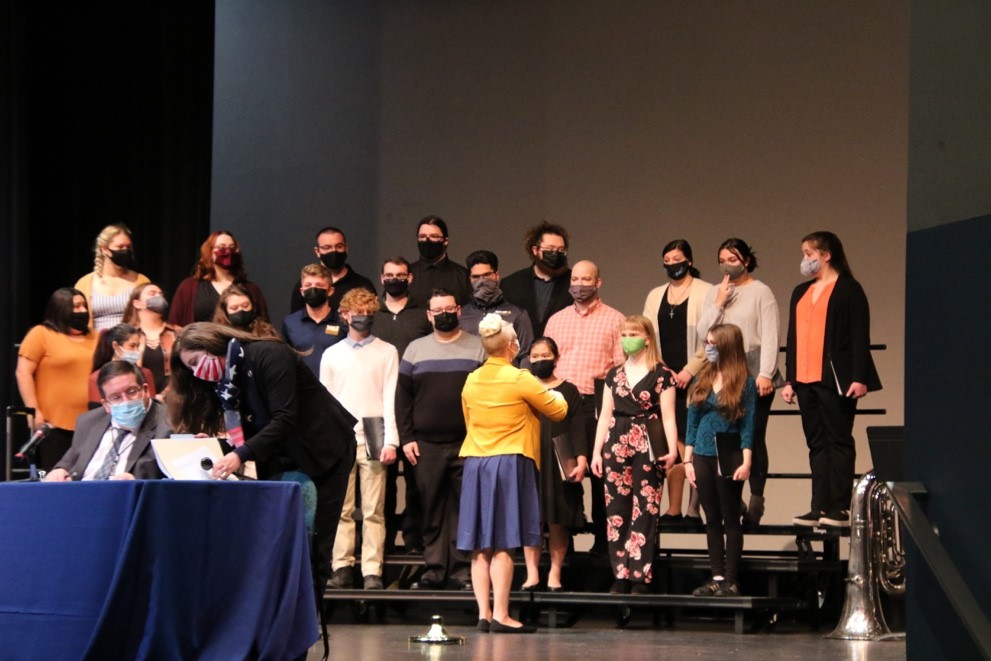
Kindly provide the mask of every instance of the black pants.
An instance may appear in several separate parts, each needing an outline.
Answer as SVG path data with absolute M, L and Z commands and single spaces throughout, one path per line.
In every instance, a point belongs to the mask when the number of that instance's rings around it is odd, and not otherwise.
M 607 548 L 606 525 L 605 482 L 588 471 L 588 475 L 591 482 L 591 502 L 592 510 L 591 514 L 594 537 L 594 544 L 597 550 L 605 552 Z M 591 459 L 592 451 L 596 439 L 597 415 L 594 395 L 582 395 L 586 418 L 585 423 L 586 437 L 589 447 L 589 452 L 587 456 Z
M 388 466 L 385 494 L 386 538 L 387 548 L 395 543 L 397 532 L 402 529 L 404 544 L 408 550 L 411 547 L 422 547 L 422 513 L 419 494 L 416 485 L 414 469 L 408 462 L 403 451 L 400 447 L 397 451 L 397 461 Z M 397 513 L 398 481 L 400 463 L 403 469 L 405 508 L 403 513 Z
M 55 464 L 59 462 L 71 446 L 71 442 L 74 431 L 60 428 L 53 428 L 37 447 L 35 464 L 39 470 L 51 471 Z M 75 479 L 82 479 L 82 475 L 78 475 Z
M 314 528 L 317 536 L 318 578 L 321 585 L 325 585 L 331 574 L 334 543 L 346 493 L 349 475 L 355 460 L 355 450 L 353 445 L 350 455 L 342 457 L 334 466 L 319 476 L 311 476 L 317 491 L 317 504 L 314 520 Z
M 809 450 L 809 458 L 812 477 L 812 512 L 817 514 L 849 509 L 855 470 L 856 449 L 852 431 L 858 400 L 840 395 L 835 387 L 819 382 L 810 384 L 795 383 L 793 387 L 797 395 L 803 428 Z
M 443 586 L 447 580 L 462 582 L 470 579 L 469 555 L 456 548 L 463 465 L 463 459 L 458 457 L 461 441 L 448 443 L 431 443 L 420 441 L 418 445 L 420 455 L 414 468 L 423 514 L 423 536 L 425 569 L 422 580 Z
M 770 412 L 774 398 L 774 390 L 770 394 L 758 397 L 754 420 L 752 466 L 749 482 L 750 490 L 752 495 L 763 496 L 769 468 L 769 458 L 766 441 L 766 434 Z
M 738 581 L 738 569 L 743 547 L 743 535 L 741 523 L 740 503 L 743 487 L 743 481 L 734 481 L 731 477 L 718 476 L 717 458 L 694 454 L 692 459 L 695 470 L 700 504 L 705 514 L 708 552 L 713 576 L 724 576 L 727 580 Z

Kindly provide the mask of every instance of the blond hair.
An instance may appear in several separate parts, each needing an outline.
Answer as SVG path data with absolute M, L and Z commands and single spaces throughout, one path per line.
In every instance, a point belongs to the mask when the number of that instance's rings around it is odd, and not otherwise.
M 94 274 L 98 277 L 102 275 L 106 257 L 103 253 L 103 249 L 108 249 L 111 242 L 118 234 L 125 233 L 129 238 L 133 238 L 128 226 L 121 224 L 112 224 L 103 228 L 96 238 L 94 248 Z
M 364 288 L 355 288 L 345 293 L 339 304 L 339 310 L 342 312 L 350 312 L 356 309 L 371 309 L 376 312 L 379 308 L 379 300 L 374 293 Z
M 621 326 L 621 330 L 635 330 L 644 334 L 645 338 L 645 350 L 649 370 L 658 364 L 662 362 L 659 350 L 654 340 L 656 336 L 652 322 L 646 317 L 642 315 L 629 315 L 624 320 Z

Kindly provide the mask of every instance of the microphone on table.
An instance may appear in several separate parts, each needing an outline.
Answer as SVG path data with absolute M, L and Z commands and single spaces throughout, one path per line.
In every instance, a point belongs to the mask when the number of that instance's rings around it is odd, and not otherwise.
M 205 471 L 210 471 L 214 465 L 213 460 L 209 457 L 203 457 L 200 462 L 201 468 Z M 244 475 L 240 472 L 235 472 L 232 476 L 239 480 L 246 480 L 255 481 L 255 478 Z
M 34 451 L 37 447 L 49 434 L 53 428 L 51 424 L 45 422 L 35 431 L 29 439 L 20 449 L 15 455 L 15 458 L 24 460 L 26 454 Z

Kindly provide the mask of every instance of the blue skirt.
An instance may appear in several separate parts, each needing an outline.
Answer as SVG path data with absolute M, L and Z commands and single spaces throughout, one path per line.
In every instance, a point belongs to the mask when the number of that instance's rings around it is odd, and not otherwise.
M 542 542 L 536 469 L 534 462 L 525 456 L 513 454 L 488 457 L 467 457 L 464 461 L 457 541 L 457 548 L 464 551 L 513 549 L 525 546 L 540 546 Z

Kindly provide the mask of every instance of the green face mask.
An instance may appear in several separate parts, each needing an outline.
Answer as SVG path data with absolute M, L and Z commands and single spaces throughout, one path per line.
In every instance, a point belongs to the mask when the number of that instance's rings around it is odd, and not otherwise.
M 645 348 L 646 338 L 630 337 L 621 337 L 621 343 L 624 354 L 631 355 L 638 353 Z

